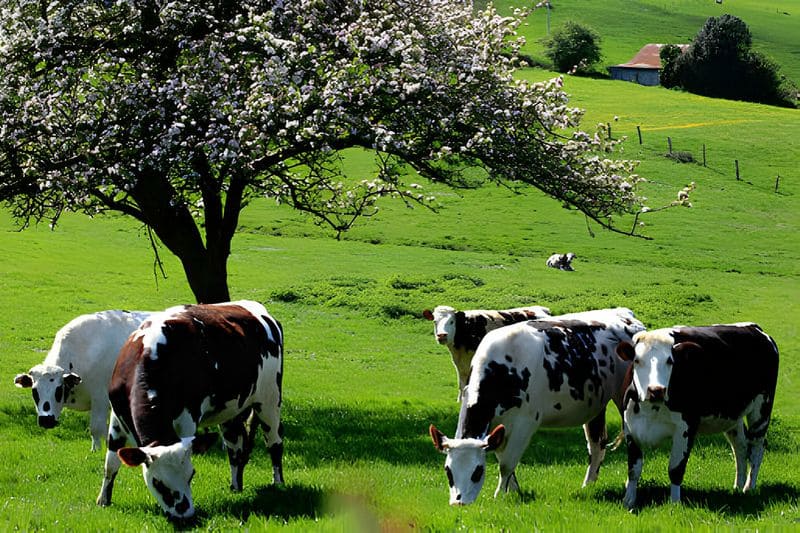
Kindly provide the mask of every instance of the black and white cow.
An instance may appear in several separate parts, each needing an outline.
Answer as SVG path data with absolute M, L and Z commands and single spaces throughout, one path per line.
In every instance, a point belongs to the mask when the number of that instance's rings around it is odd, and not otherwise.
M 282 484 L 282 429 L 280 421 L 283 363 L 283 333 L 280 325 L 261 304 L 249 300 L 221 304 L 181 306 L 153 315 L 132 334 L 121 350 L 108 388 L 112 409 L 103 483 L 97 501 L 99 505 L 110 505 L 114 480 L 122 462 L 129 466 L 141 465 L 148 488 L 164 510 L 173 518 L 190 518 L 195 512 L 190 485 L 194 471 L 191 460 L 193 437 L 199 427 L 221 424 L 231 467 L 231 489 L 242 490 L 242 473 L 248 460 L 256 427 L 263 424 L 267 446 L 271 456 L 274 482 Z M 245 426 L 250 414 L 258 420 L 251 420 L 249 434 Z M 137 447 L 123 447 L 130 442 Z
M 532 306 L 503 310 L 474 310 L 458 311 L 452 307 L 446 306 L 438 306 L 432 311 L 427 309 L 422 313 L 426 319 L 434 322 L 434 335 L 438 343 L 447 346 L 451 354 L 453 362 L 457 372 L 458 384 L 458 402 L 462 400 L 463 390 L 467 383 L 472 359 L 480 342 L 489 331 L 518 322 L 537 319 L 550 315 L 550 309 L 540 306 Z
M 18 374 L 14 380 L 16 387 L 31 388 L 38 415 L 38 423 L 41 427 L 49 429 L 56 426 L 63 407 L 68 407 L 80 411 L 90 411 L 90 432 L 92 440 L 91 451 L 100 450 L 102 439 L 106 436 L 109 407 L 108 402 L 108 385 L 119 350 L 131 333 L 149 316 L 150 312 L 131 312 L 116 310 L 110 310 L 78 316 L 69 322 L 56 333 L 53 344 L 43 362 L 33 367 L 26 374 Z
M 566 271 L 575 271 L 571 264 L 574 259 L 576 258 L 576 254 L 570 252 L 565 254 L 552 254 L 547 260 L 545 265 L 549 267 Z
M 672 446 L 669 467 L 672 502 L 679 502 L 682 483 L 691 449 L 698 433 L 724 433 L 732 447 L 736 465 L 735 489 L 746 491 L 754 489 L 764 450 L 764 444 L 773 405 L 778 371 L 778 351 L 775 342 L 754 323 L 701 327 L 678 326 L 635 334 L 632 343 L 621 343 L 617 351 L 622 358 L 633 361 L 624 400 L 624 430 L 628 447 L 628 475 L 624 504 L 629 510 L 635 506 L 637 489 L 643 466 L 642 447 L 651 447 L 671 438 Z
M 455 438 L 448 438 L 432 425 L 430 431 L 435 447 L 448 455 L 444 466 L 450 485 L 450 505 L 466 505 L 476 500 L 485 478 L 485 453 L 494 450 L 499 463 L 500 474 L 495 496 L 502 491 L 519 490 L 514 470 L 538 427 L 569 427 L 583 425 L 590 459 L 583 486 L 595 481 L 604 457 L 607 438 L 605 420 L 606 406 L 611 399 L 620 407 L 622 400 L 622 385 L 629 363 L 619 359 L 614 351 L 620 342 L 629 340 L 644 327 L 628 308 L 616 308 L 557 316 L 508 326 L 488 333 L 477 350 L 462 406 Z

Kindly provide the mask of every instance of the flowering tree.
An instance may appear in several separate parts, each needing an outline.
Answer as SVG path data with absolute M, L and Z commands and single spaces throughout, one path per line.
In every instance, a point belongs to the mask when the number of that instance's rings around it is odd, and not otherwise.
M 640 210 L 633 162 L 607 159 L 615 144 L 601 131 L 589 133 L 579 130 L 581 111 L 569 107 L 559 79 L 535 84 L 513 78 L 520 42 L 514 35 L 522 15 L 504 19 L 490 8 L 476 14 L 464 2 L 440 0 L 175 0 L 0 0 L 0 195 L 23 226 L 49 218 L 54 224 L 65 209 L 93 215 L 116 210 L 142 221 L 181 262 L 198 302 L 229 300 L 226 266 L 241 210 L 255 197 L 268 197 L 309 213 L 338 232 L 347 230 L 359 216 L 374 214 L 376 199 L 392 195 L 410 203 L 430 205 L 432 199 L 407 181 L 415 175 L 458 188 L 489 182 L 530 184 L 613 230 L 613 215 Z M 375 151 L 375 175 L 347 176 L 340 152 L 353 146 Z

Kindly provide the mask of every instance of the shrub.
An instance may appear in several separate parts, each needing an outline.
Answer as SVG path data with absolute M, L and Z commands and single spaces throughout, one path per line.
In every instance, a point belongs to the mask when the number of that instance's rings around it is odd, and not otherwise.
M 666 154 L 665 156 L 677 162 L 682 163 L 691 163 L 695 161 L 692 153 L 687 151 L 673 151 Z
M 690 47 L 683 54 L 675 44 L 663 47 L 660 54 L 662 62 L 661 84 L 665 87 L 679 87 L 693 93 L 708 96 L 795 107 L 796 89 L 795 84 L 780 75 L 779 66 L 761 53 L 751 50 L 752 38 L 749 28 L 741 19 L 728 14 L 709 18 L 698 33 Z
M 569 20 L 562 27 L 555 31 L 551 37 L 545 41 L 545 54 L 553 63 L 554 68 L 559 72 L 580 71 L 586 71 L 600 60 L 601 56 L 599 44 L 600 38 L 598 34 L 591 29 Z

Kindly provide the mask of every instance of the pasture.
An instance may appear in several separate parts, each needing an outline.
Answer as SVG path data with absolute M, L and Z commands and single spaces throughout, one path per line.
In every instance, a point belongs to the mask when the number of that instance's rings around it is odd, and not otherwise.
M 610 123 L 613 136 L 628 136 L 623 157 L 642 160 L 638 172 L 650 181 L 642 186 L 652 208 L 669 203 L 686 183 L 696 182 L 691 208 L 674 208 L 641 217 L 651 241 L 604 231 L 536 191 L 491 187 L 474 191 L 435 190 L 442 207 L 438 214 L 386 201 L 378 214 L 338 240 L 303 216 L 263 200 L 246 208 L 228 266 L 232 297 L 259 300 L 283 323 L 286 339 L 283 418 L 285 429 L 284 487 L 271 487 L 271 466 L 261 437 L 244 475 L 244 492 L 230 493 L 227 457 L 218 449 L 195 458 L 194 496 L 200 530 L 444 530 L 535 530 L 786 529 L 800 526 L 800 396 L 796 393 L 800 374 L 800 171 L 800 119 L 797 111 L 715 100 L 626 83 L 568 77 L 565 84 L 574 105 L 588 109 L 584 124 Z M 581 428 L 538 431 L 516 472 L 523 494 L 492 499 L 498 465 L 489 458 L 485 488 L 473 506 L 449 508 L 443 456 L 435 451 L 426 432 L 430 422 L 451 435 L 457 422 L 456 379 L 448 351 L 434 342 L 431 325 L 420 313 L 440 303 L 462 308 L 545 305 L 555 313 L 622 305 L 632 308 L 648 328 L 754 320 L 776 339 L 781 355 L 776 405 L 756 494 L 733 494 L 734 463 L 727 442 L 720 436 L 700 438 L 687 467 L 683 506 L 670 505 L 666 450 L 646 453 L 640 495 L 643 506 L 634 516 L 622 508 L 627 456 L 622 449 L 609 453 L 596 485 L 580 489 L 587 456 Z M 54 232 L 43 225 L 18 233 L 6 209 L 0 215 L 0 352 L 4 361 L 0 378 L 0 529 L 159 531 L 172 528 L 149 493 L 138 469 L 119 472 L 112 507 L 100 508 L 94 504 L 102 479 L 103 453 L 89 453 L 88 414 L 66 410 L 55 430 L 38 428 L 29 391 L 13 387 L 13 377 L 42 360 L 57 329 L 79 313 L 116 308 L 150 310 L 193 301 L 179 263 L 161 248 L 167 279 L 158 275 L 146 231 L 130 219 L 65 215 Z M 576 252 L 575 273 L 545 268 L 545 258 L 554 252 Z M 678 163 L 665 157 L 668 135 L 675 150 L 690 151 L 700 163 Z M 620 430 L 619 415 L 609 409 L 610 434 Z M 529 69 L 520 75 L 541 80 L 553 74 Z M 353 167 L 370 164 L 363 154 L 352 153 Z M 706 144 L 707 166 L 702 166 L 702 144 Z M 740 180 L 733 173 L 736 158 L 740 163 Z

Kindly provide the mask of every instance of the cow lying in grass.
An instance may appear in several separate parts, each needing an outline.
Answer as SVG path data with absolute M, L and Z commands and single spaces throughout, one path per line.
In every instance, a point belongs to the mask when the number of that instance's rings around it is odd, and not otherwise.
M 731 446 L 736 464 L 735 489 L 747 491 L 755 488 L 775 395 L 779 355 L 774 341 L 754 323 L 700 327 L 676 327 L 643 332 L 635 335 L 631 343 L 621 343 L 618 350 L 621 357 L 634 363 L 624 401 L 624 430 L 628 447 L 628 475 L 624 504 L 629 509 L 634 509 L 643 463 L 642 447 L 652 447 L 667 439 L 672 441 L 669 469 L 672 502 L 680 502 L 682 483 L 689 456 L 698 433 L 724 433 Z
M 590 457 L 590 463 L 583 482 L 584 486 L 596 480 L 604 457 L 607 438 L 605 415 L 607 403 L 611 400 L 621 407 L 623 382 L 629 363 L 618 358 L 615 349 L 620 342 L 627 341 L 644 328 L 629 309 L 617 308 L 558 316 L 516 324 L 489 332 L 481 343 L 473 359 L 473 365 L 459 417 L 456 438 L 448 438 L 431 424 L 430 433 L 436 449 L 447 454 L 445 465 L 450 491 L 450 505 L 466 505 L 476 500 L 485 479 L 486 451 L 494 451 L 499 462 L 500 476 L 495 494 L 519 489 L 514 470 L 538 427 L 569 427 L 583 425 Z
M 554 254 L 549 257 L 546 262 L 546 266 L 553 268 L 562 270 L 567 271 L 575 271 L 571 264 L 574 259 L 577 258 L 575 254 L 570 252 L 565 254 Z
M 119 350 L 132 331 L 136 330 L 150 313 L 110 310 L 78 316 L 63 327 L 56 333 L 53 344 L 43 362 L 30 369 L 28 373 L 16 375 L 14 382 L 17 387 L 31 388 L 38 415 L 38 424 L 45 429 L 56 427 L 63 406 L 80 411 L 90 411 L 90 430 L 92 441 L 91 451 L 98 450 L 107 432 L 107 423 L 109 411 L 108 398 L 108 385 Z
M 458 402 L 462 400 L 463 390 L 468 380 L 472 358 L 480 342 L 489 331 L 518 322 L 537 319 L 550 315 L 550 309 L 540 306 L 532 306 L 503 310 L 474 310 L 460 311 L 448 306 L 438 306 L 432 311 L 425 309 L 423 315 L 426 319 L 434 322 L 434 335 L 438 343 L 447 346 L 451 354 L 454 365 L 457 371 L 458 385 Z

